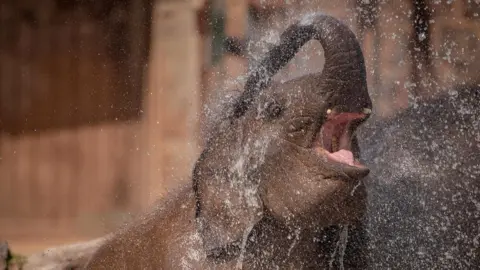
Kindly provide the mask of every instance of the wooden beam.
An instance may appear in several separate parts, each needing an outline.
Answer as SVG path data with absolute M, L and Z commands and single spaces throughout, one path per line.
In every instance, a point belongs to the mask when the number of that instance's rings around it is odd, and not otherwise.
M 172 189 L 187 181 L 190 177 L 193 163 L 197 156 L 197 131 L 200 94 L 200 86 L 201 64 L 199 50 L 200 41 L 197 29 L 197 10 L 202 4 L 201 0 L 179 1 L 158 0 L 154 2 L 148 77 L 148 88 L 145 93 L 144 102 L 142 149 L 140 149 L 142 157 L 142 176 L 144 189 L 142 193 L 145 194 L 144 206 L 148 205 Z
M 248 22 L 248 2 L 244 0 L 227 0 L 225 3 L 225 33 L 227 37 L 242 41 L 244 41 Z M 225 73 L 225 81 L 233 81 L 241 75 L 245 74 L 247 70 L 247 59 L 241 55 L 236 55 L 229 53 L 223 57 L 223 65 Z M 226 84 L 226 89 L 230 89 L 236 87 L 240 87 L 235 83 L 230 85 Z

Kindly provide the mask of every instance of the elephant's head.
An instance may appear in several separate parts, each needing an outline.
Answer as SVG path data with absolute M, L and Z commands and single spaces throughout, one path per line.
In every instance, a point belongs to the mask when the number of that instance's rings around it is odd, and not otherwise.
M 238 250 L 238 245 L 260 219 L 268 215 L 285 224 L 302 228 L 321 227 L 337 224 L 347 224 L 363 216 L 366 197 L 365 190 L 360 180 L 368 174 L 369 170 L 358 162 L 358 147 L 354 133 L 359 124 L 366 120 L 371 111 L 371 101 L 368 93 L 363 55 L 355 36 L 347 27 L 336 19 L 327 15 L 313 14 L 292 25 L 282 34 L 279 44 L 274 47 L 249 76 L 243 94 L 230 107 L 229 113 L 218 123 L 194 169 L 193 182 L 196 199 L 196 217 L 207 255 Z M 271 83 L 271 77 L 292 58 L 303 44 L 313 39 L 318 40 L 324 48 L 325 62 L 322 73 L 308 75 L 282 83 Z

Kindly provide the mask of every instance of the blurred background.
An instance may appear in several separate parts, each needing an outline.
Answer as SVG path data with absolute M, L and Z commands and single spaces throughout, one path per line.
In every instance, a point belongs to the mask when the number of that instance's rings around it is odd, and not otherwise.
M 309 12 L 321 12 L 337 16 L 353 29 L 362 44 L 368 71 L 368 81 L 377 117 L 388 117 L 419 99 L 428 99 L 456 85 L 480 83 L 480 0 L 314 0 L 308 1 L 276 0 L 2 0 L 0 4 L 0 239 L 6 239 L 16 252 L 28 254 L 49 246 L 88 239 L 108 233 L 183 184 L 188 184 L 192 166 L 202 146 L 200 131 L 204 116 L 203 109 L 211 93 L 241 89 L 244 75 L 278 38 L 280 33 L 294 20 Z M 322 48 L 315 42 L 308 43 L 291 63 L 277 74 L 276 79 L 283 80 L 323 69 Z

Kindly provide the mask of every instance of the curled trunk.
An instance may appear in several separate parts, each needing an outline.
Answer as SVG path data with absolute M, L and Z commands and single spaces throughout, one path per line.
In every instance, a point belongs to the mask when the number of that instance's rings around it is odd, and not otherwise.
M 279 44 L 272 48 L 267 55 L 253 71 L 249 76 L 245 85 L 243 93 L 236 105 L 234 115 L 236 117 L 243 115 L 257 94 L 268 86 L 272 77 L 294 57 L 300 48 L 312 39 L 318 40 L 321 44 L 323 48 L 325 57 L 325 64 L 322 72 L 323 82 L 333 88 L 339 88 L 357 86 L 366 87 L 366 73 L 363 55 L 359 44 L 353 32 L 345 25 L 341 23 L 336 19 L 328 15 L 317 13 L 313 13 L 298 21 L 286 29 L 281 36 Z

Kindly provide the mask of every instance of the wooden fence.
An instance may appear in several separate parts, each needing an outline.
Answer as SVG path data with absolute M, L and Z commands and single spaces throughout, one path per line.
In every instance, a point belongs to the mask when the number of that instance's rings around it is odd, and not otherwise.
M 132 174 L 140 164 L 133 162 L 139 118 L 142 106 L 142 87 L 143 69 L 148 51 L 149 7 L 145 1 L 43 1 L 3 1 L 0 5 L 0 110 L 0 235 L 34 234 L 37 229 L 43 235 L 49 230 L 57 234 L 63 228 L 62 224 L 77 224 L 84 227 L 74 229 L 88 230 L 88 224 L 116 217 L 135 208 L 136 191 Z

